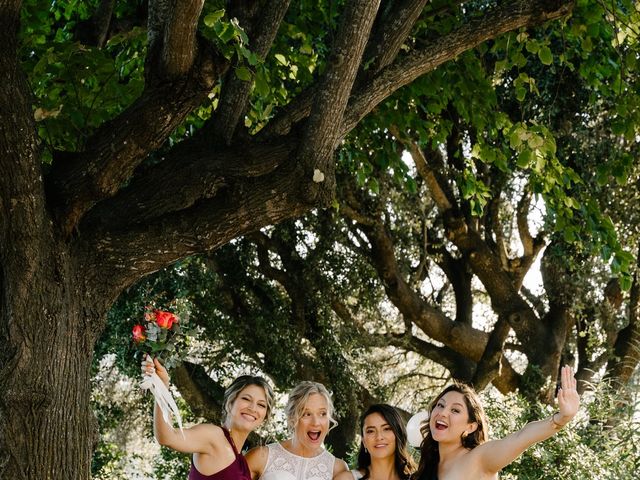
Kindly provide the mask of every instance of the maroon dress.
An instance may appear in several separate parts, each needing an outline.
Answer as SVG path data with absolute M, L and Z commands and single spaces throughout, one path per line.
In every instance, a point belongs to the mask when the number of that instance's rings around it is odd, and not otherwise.
M 229 465 L 218 472 L 211 475 L 204 475 L 197 470 L 192 459 L 191 467 L 188 478 L 188 480 L 251 480 L 251 477 L 249 468 L 245 458 L 238 452 L 233 442 L 227 429 L 223 427 L 221 427 L 227 440 L 232 447 L 235 455 L 235 460 Z

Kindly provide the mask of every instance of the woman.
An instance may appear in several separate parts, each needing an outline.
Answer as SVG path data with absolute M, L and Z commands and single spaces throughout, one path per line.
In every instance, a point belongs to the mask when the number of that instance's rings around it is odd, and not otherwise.
M 154 431 L 156 439 L 160 444 L 181 452 L 193 453 L 189 480 L 251 480 L 250 471 L 246 461 L 240 452 L 249 434 L 260 426 L 271 414 L 274 398 L 272 389 L 263 378 L 246 375 L 234 380 L 224 393 L 223 422 L 222 427 L 211 424 L 201 424 L 184 429 L 183 433 L 174 429 L 163 420 L 161 411 L 156 402 L 154 409 Z M 150 374 L 155 371 L 164 383 L 169 387 L 169 377 L 166 370 L 157 359 L 143 362 L 143 371 Z
M 424 437 L 421 446 L 421 457 L 418 470 L 414 477 L 415 480 L 459 480 L 472 478 L 476 480 L 493 480 L 498 478 L 498 472 L 513 461 L 530 446 L 548 438 L 554 434 L 574 417 L 578 410 L 580 401 L 576 388 L 576 383 L 571 367 L 563 367 L 561 371 L 561 388 L 558 393 L 558 411 L 546 419 L 529 423 L 523 428 L 502 439 L 487 442 L 487 425 L 482 407 L 476 393 L 467 385 L 455 384 L 446 388 L 431 405 L 429 421 L 422 429 Z
M 408 480 L 415 469 L 415 464 L 407 448 L 407 432 L 400 414 L 394 407 L 384 404 L 376 404 L 369 407 L 361 417 L 360 426 L 362 440 L 358 455 L 358 468 L 349 472 L 344 472 L 338 475 L 334 480 Z
M 346 462 L 336 458 L 323 447 L 324 440 L 330 429 L 330 424 L 337 424 L 333 418 L 334 408 L 329 392 L 323 385 L 315 382 L 303 381 L 290 392 L 285 411 L 291 438 L 281 442 L 255 448 L 248 452 L 247 459 L 253 479 L 274 480 L 330 480 L 339 473 L 347 470 Z

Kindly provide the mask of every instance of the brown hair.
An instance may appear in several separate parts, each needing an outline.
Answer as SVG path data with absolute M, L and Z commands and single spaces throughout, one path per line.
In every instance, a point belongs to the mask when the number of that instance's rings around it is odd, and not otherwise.
M 468 413 L 468 423 L 475 422 L 478 426 L 476 430 L 470 434 L 461 436 L 461 443 L 463 447 L 470 450 L 487 441 L 487 432 L 488 426 L 483 408 L 478 395 L 472 387 L 463 383 L 456 382 L 444 389 L 428 407 L 430 416 L 439 401 L 445 394 L 452 391 L 460 393 L 463 396 Z M 437 478 L 437 470 L 440 458 L 439 455 L 438 442 L 432 438 L 428 421 L 421 426 L 421 431 L 423 438 L 420 448 L 421 455 L 418 470 L 414 476 L 414 480 L 424 480 Z

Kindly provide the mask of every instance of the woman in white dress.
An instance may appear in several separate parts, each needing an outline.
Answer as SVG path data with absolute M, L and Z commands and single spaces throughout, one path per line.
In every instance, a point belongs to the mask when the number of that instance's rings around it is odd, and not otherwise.
M 336 424 L 334 417 L 334 407 L 329 392 L 321 383 L 303 381 L 291 390 L 285 411 L 291 438 L 281 442 L 255 448 L 248 452 L 246 457 L 251 473 L 252 479 L 271 480 L 330 480 L 339 473 L 347 470 L 346 462 L 336 458 L 324 448 L 323 444 L 331 424 Z
M 407 432 L 403 421 L 397 409 L 387 404 L 376 404 L 369 407 L 361 417 L 360 424 L 362 439 L 357 460 L 358 468 L 347 472 L 340 473 L 334 480 L 408 480 L 417 467 L 407 448 Z

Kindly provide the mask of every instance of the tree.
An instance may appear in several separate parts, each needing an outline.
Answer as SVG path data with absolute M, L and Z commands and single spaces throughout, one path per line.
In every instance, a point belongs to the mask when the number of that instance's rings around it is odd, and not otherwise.
M 520 28 L 533 26 L 568 15 L 575 3 L 568 0 L 523 0 L 503 2 L 429 2 L 422 0 L 320 2 L 290 5 L 287 0 L 232 2 L 223 14 L 221 2 L 157 2 L 123 7 L 110 0 L 86 4 L 72 0 L 53 3 L 35 0 L 4 2 L 0 38 L 0 70 L 3 74 L 0 150 L 0 340 L 0 473 L 9 478 L 87 478 L 97 426 L 89 407 L 90 366 L 95 343 L 106 322 L 107 311 L 121 292 L 145 275 L 192 254 L 215 250 L 235 238 L 331 204 L 336 187 L 335 147 L 392 93 L 485 41 Z M 501 299 L 516 303 L 501 310 L 499 319 L 531 339 L 543 338 L 536 329 L 512 315 L 532 315 L 510 283 Z M 477 238 L 452 230 L 463 249 Z M 494 367 L 494 356 L 488 355 L 488 371 Z M 454 227 L 460 216 L 447 217 Z
M 389 345 L 442 365 L 455 377 L 473 383 L 480 389 L 491 383 L 505 393 L 520 388 L 533 400 L 541 394 L 549 401 L 559 363 L 575 361 L 583 389 L 602 373 L 624 386 L 638 365 L 637 281 L 629 254 L 618 243 L 615 232 L 622 232 L 623 246 L 632 251 L 638 247 L 637 219 L 631 213 L 638 191 L 617 185 L 634 184 L 639 173 L 631 160 L 637 153 L 637 76 L 632 69 L 610 68 L 620 56 L 634 58 L 634 45 L 616 45 L 615 23 L 600 24 L 604 10 L 581 4 L 565 26 L 515 32 L 467 53 L 388 98 L 354 130 L 340 147 L 335 210 L 306 214 L 303 219 L 249 235 L 203 260 L 202 271 L 195 262 L 178 276 L 191 278 L 193 292 L 207 288 L 206 302 L 196 298 L 208 342 L 225 342 L 287 389 L 295 378 L 316 378 L 334 388 L 343 420 L 335 451 L 342 454 L 349 442 L 359 410 L 381 392 L 354 364 L 354 349 Z M 544 247 L 542 292 L 532 292 L 523 287 L 523 279 Z M 194 408 L 203 408 L 194 381 L 181 385 L 182 392 L 195 399 Z M 387 297 L 401 315 L 391 320 L 379 311 Z M 411 152 L 415 169 L 411 171 L 401 158 L 405 149 Z M 425 377 L 423 371 L 408 373 L 402 381 L 414 380 Z M 228 356 L 226 352 L 205 364 L 209 370 Z M 630 281 L 631 291 L 627 301 L 620 285 Z M 478 314 L 478 309 L 489 302 L 491 313 Z M 612 259 L 613 278 L 606 263 Z M 572 32 L 592 31 L 587 37 Z

